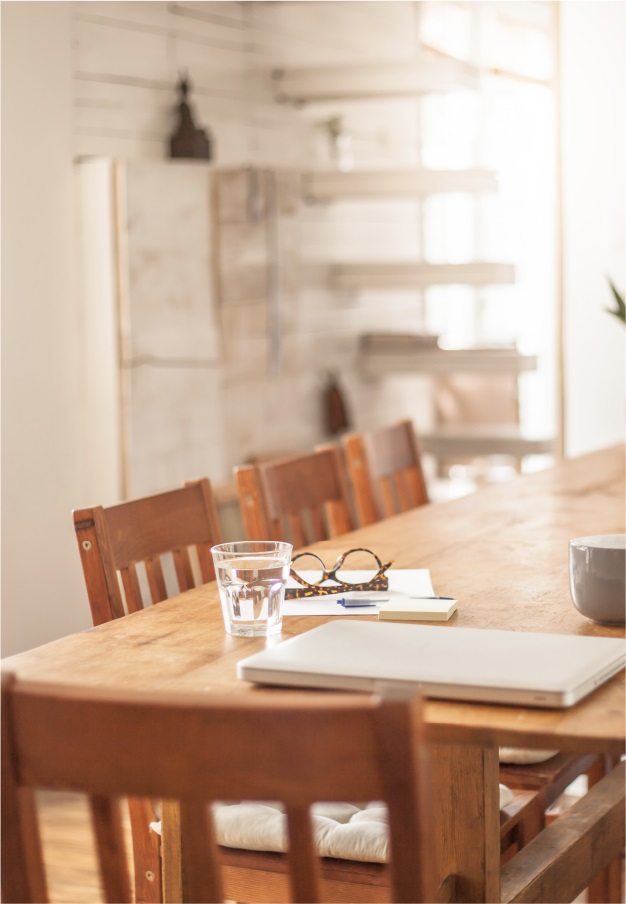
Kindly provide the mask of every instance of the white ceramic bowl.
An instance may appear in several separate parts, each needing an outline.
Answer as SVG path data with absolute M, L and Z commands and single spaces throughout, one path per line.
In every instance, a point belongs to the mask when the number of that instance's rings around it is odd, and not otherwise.
M 626 603 L 625 577 L 626 571 L 626 534 L 608 534 L 571 539 L 569 543 L 570 588 L 572 600 L 580 613 L 594 621 L 609 625 L 625 625 Z

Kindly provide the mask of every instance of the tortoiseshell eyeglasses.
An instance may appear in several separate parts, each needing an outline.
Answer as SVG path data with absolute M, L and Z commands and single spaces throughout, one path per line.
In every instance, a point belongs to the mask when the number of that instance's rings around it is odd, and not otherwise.
M 291 561 L 290 576 L 301 586 L 296 588 L 288 587 L 285 593 L 287 599 L 314 597 L 353 591 L 384 591 L 388 589 L 389 582 L 385 572 L 392 564 L 392 561 L 383 565 L 380 559 L 373 551 L 363 548 L 354 548 L 339 556 L 332 569 L 327 570 L 319 556 L 310 552 L 299 553 Z M 367 579 L 355 581 L 351 578 L 354 573 L 362 579 L 367 574 Z

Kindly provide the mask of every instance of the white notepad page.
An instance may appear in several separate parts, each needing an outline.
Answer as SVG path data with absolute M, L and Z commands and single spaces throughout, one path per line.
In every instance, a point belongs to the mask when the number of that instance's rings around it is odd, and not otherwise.
M 353 607 L 344 607 L 336 601 L 348 596 L 352 599 L 360 597 L 369 600 L 386 600 L 396 597 L 435 597 L 429 569 L 390 569 L 385 573 L 389 579 L 389 589 L 385 591 L 360 591 L 340 592 L 319 597 L 311 597 L 284 601 L 283 616 L 306 615 L 315 616 L 378 615 L 379 606 Z M 345 573 L 350 576 L 351 582 L 357 583 L 368 580 L 370 572 L 351 571 Z M 306 580 L 315 580 L 315 573 L 303 572 L 302 577 Z M 286 586 L 294 588 L 301 586 L 291 577 Z

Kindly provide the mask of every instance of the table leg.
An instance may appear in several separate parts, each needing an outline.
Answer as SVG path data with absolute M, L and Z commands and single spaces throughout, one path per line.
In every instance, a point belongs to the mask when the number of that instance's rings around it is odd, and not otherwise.
M 439 851 L 439 872 L 445 884 L 442 892 L 444 899 L 461 902 L 500 902 L 500 843 L 498 775 L 498 749 L 467 745 L 433 744 L 431 758 L 435 812 L 436 845 Z

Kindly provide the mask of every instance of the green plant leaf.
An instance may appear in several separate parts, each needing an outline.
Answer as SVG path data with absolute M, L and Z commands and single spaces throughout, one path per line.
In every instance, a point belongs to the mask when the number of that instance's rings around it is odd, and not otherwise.
M 607 279 L 608 282 L 613 294 L 615 300 L 616 306 L 615 308 L 606 308 L 605 310 L 619 319 L 626 324 L 626 302 L 610 279 Z

